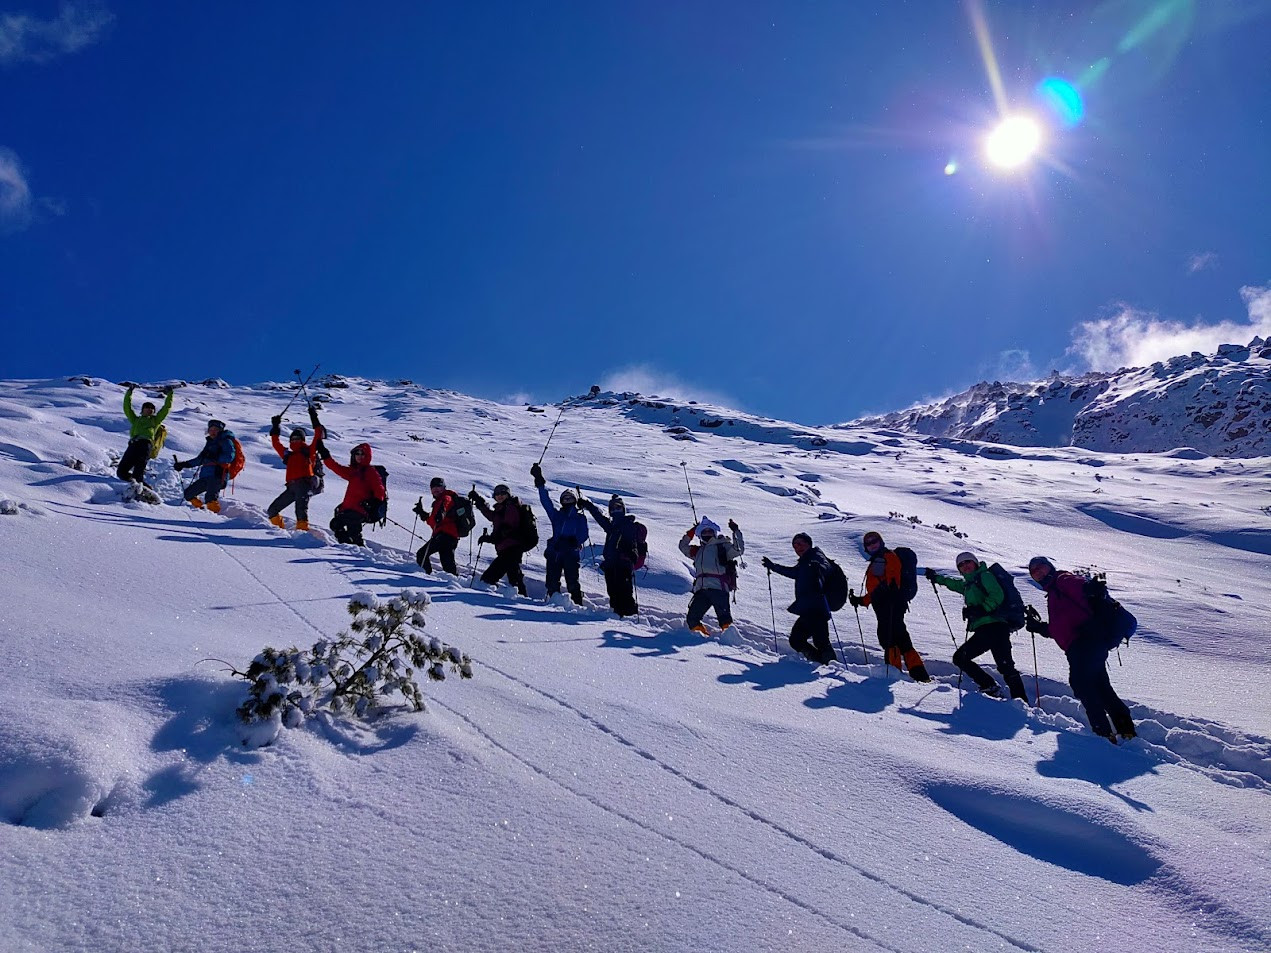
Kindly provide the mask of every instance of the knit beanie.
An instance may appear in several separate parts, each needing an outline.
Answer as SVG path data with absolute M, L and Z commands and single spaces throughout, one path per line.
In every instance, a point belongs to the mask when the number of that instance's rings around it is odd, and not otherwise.
M 965 551 L 958 554 L 955 560 L 955 566 L 959 567 L 965 562 L 973 562 L 978 568 L 979 561 L 975 554 L 968 551 Z
M 1028 568 L 1030 575 L 1036 567 L 1045 567 L 1048 572 L 1054 572 L 1055 568 L 1052 561 L 1048 558 L 1044 556 L 1035 556 L 1029 561 Z
M 608 508 L 610 512 L 619 511 L 625 513 L 626 509 L 624 500 L 617 494 L 613 494 L 608 504 Z
M 440 488 L 444 489 L 446 486 L 444 479 L 440 477 L 433 477 L 430 482 L 430 488 Z
M 802 541 L 810 547 L 813 545 L 811 537 L 806 533 L 800 532 L 793 537 L 792 542 L 798 541 Z

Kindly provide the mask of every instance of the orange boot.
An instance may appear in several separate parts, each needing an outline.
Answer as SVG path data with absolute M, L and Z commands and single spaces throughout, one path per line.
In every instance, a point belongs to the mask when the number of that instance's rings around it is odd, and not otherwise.
M 904 661 L 911 677 L 918 682 L 929 682 L 931 679 L 920 656 L 916 651 L 912 649 L 904 653 Z
M 309 531 L 309 524 L 307 520 L 297 520 L 294 528 L 298 531 Z
M 204 505 L 202 501 L 196 497 L 188 501 L 192 507 L 196 509 L 203 509 Z
M 214 513 L 219 514 L 221 511 L 221 505 L 219 500 L 213 500 L 206 504 L 208 510 Z
M 269 517 L 269 522 L 276 527 L 281 529 L 285 529 L 285 523 L 283 517 L 277 513 L 276 515 Z

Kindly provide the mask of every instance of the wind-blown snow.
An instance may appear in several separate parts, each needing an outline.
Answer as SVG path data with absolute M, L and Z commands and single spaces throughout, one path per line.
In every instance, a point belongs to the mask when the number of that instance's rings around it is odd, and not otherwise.
M 528 559 L 530 598 L 469 587 L 462 545 L 463 579 L 421 576 L 410 549 L 411 505 L 437 474 L 458 490 L 504 482 L 538 508 L 528 474 L 557 416 L 409 385 L 333 379 L 320 388 L 335 455 L 366 439 L 389 472 L 390 523 L 361 550 L 268 526 L 263 513 L 284 479 L 265 432 L 291 393 L 285 385 L 178 387 L 164 458 L 151 464 L 151 480 L 168 506 L 122 501 L 111 463 L 127 441 L 118 384 L 83 379 L 0 383 L 0 665 L 0 950 L 1128 950 L 1264 950 L 1271 944 L 1271 719 L 1266 690 L 1271 593 L 1271 460 L 998 447 L 860 428 L 812 428 L 696 405 L 607 393 L 568 402 L 543 464 L 553 494 L 574 485 L 599 502 L 618 491 L 651 532 L 638 621 L 613 618 L 590 560 L 582 572 L 588 606 L 544 604 L 542 548 Z M 949 629 L 930 590 L 920 591 L 909 625 L 936 681 L 926 686 L 882 674 L 869 616 L 861 615 L 869 665 L 850 609 L 836 616 L 846 661 L 816 670 L 787 650 L 789 580 L 772 578 L 778 646 L 760 556 L 791 563 L 790 536 L 803 530 L 859 580 L 859 537 L 871 527 L 946 571 L 963 548 L 1017 571 L 1026 601 L 1042 604 L 1021 568 L 1038 551 L 1067 566 L 1099 566 L 1142 623 L 1111 676 L 1140 724 L 1140 739 L 1118 748 L 1089 733 L 1054 644 L 1037 644 L 1043 709 L 959 693 Z M 307 646 L 344 628 L 350 597 L 390 598 L 409 586 L 428 592 L 428 633 L 471 654 L 476 677 L 425 685 L 426 713 L 395 709 L 364 724 L 311 722 L 264 748 L 244 748 L 234 710 L 247 691 L 215 658 L 242 667 L 266 644 Z M 681 627 L 691 577 L 674 544 L 692 523 L 686 475 L 700 516 L 742 524 L 748 542 L 733 630 L 707 641 Z M 183 507 L 170 453 L 194 454 L 209 416 L 228 420 L 249 459 L 221 517 Z M 311 516 L 323 528 L 345 485 L 331 474 Z M 1020 632 L 1014 650 L 1032 692 L 1032 643 Z M 944 592 L 943 610 L 958 621 L 958 599 Z

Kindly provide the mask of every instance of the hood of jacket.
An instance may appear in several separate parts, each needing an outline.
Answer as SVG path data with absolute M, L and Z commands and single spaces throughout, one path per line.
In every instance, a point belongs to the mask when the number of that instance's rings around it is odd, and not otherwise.
M 364 442 L 357 445 L 350 451 L 350 461 L 349 465 L 353 466 L 357 465 L 353 458 L 353 452 L 359 450 L 363 452 L 362 464 L 369 466 L 372 461 L 372 449 L 370 445 Z

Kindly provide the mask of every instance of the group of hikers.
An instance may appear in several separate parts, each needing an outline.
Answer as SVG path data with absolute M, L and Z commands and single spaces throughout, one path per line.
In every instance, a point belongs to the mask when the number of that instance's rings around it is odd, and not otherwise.
M 1046 595 L 1048 620 L 1022 602 L 1009 573 L 997 564 L 988 566 L 970 551 L 956 556 L 957 576 L 924 570 L 934 592 L 939 585 L 962 595 L 966 637 L 951 659 L 986 695 L 1001 697 L 997 680 L 974 660 L 990 652 L 1011 697 L 1029 701 L 1023 678 L 1012 657 L 1011 634 L 1021 628 L 1054 640 L 1068 658 L 1070 686 L 1086 713 L 1093 732 L 1114 742 L 1136 736 L 1131 713 L 1110 684 L 1106 659 L 1124 633 L 1109 612 L 1125 610 L 1083 576 L 1057 569 L 1048 557 L 1034 556 L 1027 567 L 1032 580 Z M 834 612 L 846 605 L 873 610 L 885 665 L 924 683 L 931 678 L 904 621 L 917 588 L 916 556 L 906 547 L 888 548 L 879 532 L 869 531 L 860 541 L 867 564 L 860 593 L 848 588 L 842 570 L 802 531 L 792 538 L 796 563 L 784 566 L 765 556 L 760 562 L 768 572 L 794 580 L 794 600 L 787 610 L 796 617 L 788 638 L 791 648 L 818 665 L 837 660 L 828 632 Z M 630 514 L 622 497 L 614 493 L 603 511 L 576 489 L 564 488 L 553 502 L 540 462 L 529 470 L 552 529 L 545 546 L 547 598 L 565 591 L 575 604 L 583 604 L 580 576 L 581 556 L 590 539 L 588 516 L 604 531 L 601 571 L 612 611 L 622 618 L 638 614 L 635 575 L 647 558 L 647 528 Z M 314 401 L 307 407 L 313 433 L 293 427 L 285 447 L 281 441 L 282 416 L 271 418 L 270 442 L 285 466 L 285 488 L 266 510 L 271 524 L 285 529 L 282 511 L 294 505 L 296 530 L 309 530 L 309 498 L 322 491 L 326 468 L 347 482 L 346 491 L 329 525 L 338 542 L 364 546 L 363 526 L 387 520 L 386 470 L 372 463 L 372 447 L 363 441 L 352 448 L 346 465 L 332 458 Z M 431 574 L 434 555 L 442 571 L 458 576 L 455 549 L 475 526 L 474 506 L 491 524 L 478 540 L 492 545 L 495 556 L 480 578 L 490 586 L 505 578 L 523 596 L 527 593 L 522 560 L 539 542 L 534 512 L 501 482 L 492 489 L 492 506 L 474 489 L 464 496 L 448 488 L 442 476 L 430 482 L 431 505 L 420 498 L 412 510 L 432 531 L 415 558 L 422 571 Z M 693 584 L 684 625 L 702 636 L 712 635 L 704 619 L 711 610 L 722 632 L 733 624 L 730 603 L 745 542 L 740 526 L 729 519 L 729 537 L 717 523 L 696 519 L 680 540 L 678 550 L 693 563 Z M 220 513 L 219 494 L 242 466 L 242 445 L 220 419 L 208 421 L 205 446 L 193 458 L 172 462 L 178 472 L 198 467 L 196 479 L 184 487 L 183 496 L 192 506 Z M 163 421 L 172 407 L 172 388 L 166 388 L 161 410 L 148 401 L 134 414 L 131 386 L 124 395 L 124 410 L 130 424 L 130 440 L 116 471 L 120 479 L 140 484 L 164 437 Z

